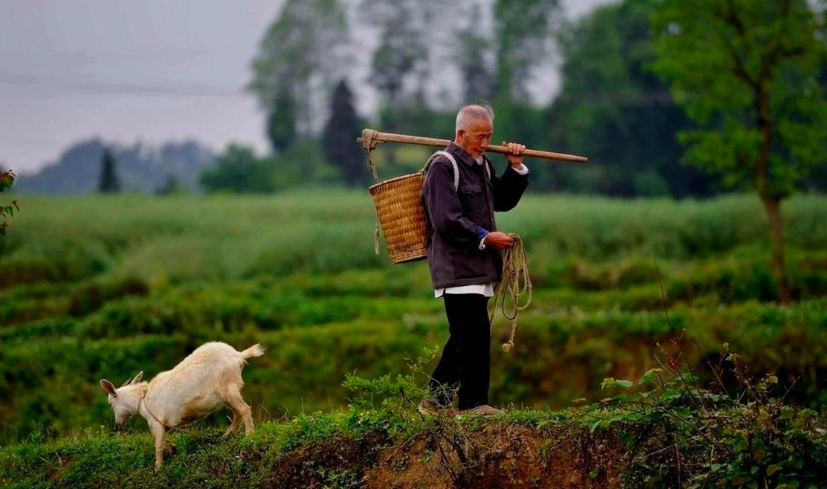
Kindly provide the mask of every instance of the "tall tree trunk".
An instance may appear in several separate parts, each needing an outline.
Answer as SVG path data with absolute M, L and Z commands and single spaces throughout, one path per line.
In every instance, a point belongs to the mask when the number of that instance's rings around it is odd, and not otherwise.
M 787 279 L 785 262 L 784 257 L 783 224 L 780 209 L 780 199 L 776 197 L 761 196 L 761 198 L 768 216 L 771 234 L 771 244 L 772 268 L 775 281 L 781 303 L 788 303 L 792 301 L 792 292 Z
M 780 210 L 780 197 L 774 195 L 770 188 L 769 179 L 769 165 L 773 139 L 773 125 L 771 117 L 771 109 L 769 85 L 769 64 L 765 64 L 766 69 L 762 69 L 761 77 L 756 87 L 757 128 L 761 138 L 755 173 L 755 183 L 756 189 L 761 198 L 767 213 L 771 234 L 771 246 L 772 268 L 780 303 L 788 303 L 792 301 L 792 293 L 787 278 L 784 258 L 783 225 Z

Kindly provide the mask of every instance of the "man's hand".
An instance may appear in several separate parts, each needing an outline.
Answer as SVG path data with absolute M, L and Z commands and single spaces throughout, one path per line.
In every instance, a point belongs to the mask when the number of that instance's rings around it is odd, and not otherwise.
M 485 238 L 484 243 L 487 246 L 492 246 L 498 250 L 502 250 L 511 248 L 514 244 L 514 239 L 508 235 L 504 233 L 496 231 L 489 232 Z
M 506 158 L 511 166 L 516 169 L 521 166 L 524 158 L 523 154 L 526 149 L 526 146 L 518 143 L 508 143 L 504 141 L 501 144 L 509 149 L 510 153 L 506 154 Z

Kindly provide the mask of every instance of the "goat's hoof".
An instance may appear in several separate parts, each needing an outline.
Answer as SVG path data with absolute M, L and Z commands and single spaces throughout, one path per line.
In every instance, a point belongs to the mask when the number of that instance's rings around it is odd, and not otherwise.
M 177 451 L 177 447 L 173 444 L 172 443 L 168 443 L 165 448 L 165 452 L 170 455 L 175 453 Z

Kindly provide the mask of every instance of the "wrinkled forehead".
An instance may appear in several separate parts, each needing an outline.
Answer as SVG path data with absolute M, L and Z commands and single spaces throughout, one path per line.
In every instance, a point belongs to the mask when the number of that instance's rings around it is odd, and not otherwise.
M 465 125 L 464 131 L 468 134 L 472 135 L 481 134 L 489 134 L 493 132 L 493 122 L 490 118 L 484 117 L 479 117 L 471 119 Z

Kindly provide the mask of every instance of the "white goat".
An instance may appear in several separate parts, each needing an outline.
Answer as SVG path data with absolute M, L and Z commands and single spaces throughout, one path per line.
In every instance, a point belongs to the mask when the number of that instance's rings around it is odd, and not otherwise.
M 241 371 L 249 358 L 263 355 L 264 349 L 258 344 L 238 353 L 231 345 L 219 342 L 209 342 L 196 349 L 172 370 L 159 373 L 150 383 L 142 382 L 143 372 L 139 373 L 117 390 L 109 380 L 103 379 L 99 383 L 108 393 L 108 402 L 114 411 L 116 424 L 121 426 L 137 413 L 146 419 L 155 440 L 155 469 L 161 468 L 164 452 L 173 452 L 176 448 L 164 438 L 168 430 L 195 421 L 225 406 L 233 410 L 233 419 L 225 435 L 234 433 L 243 421 L 246 434 L 254 429 L 250 406 L 243 399 L 240 392 L 243 385 Z

